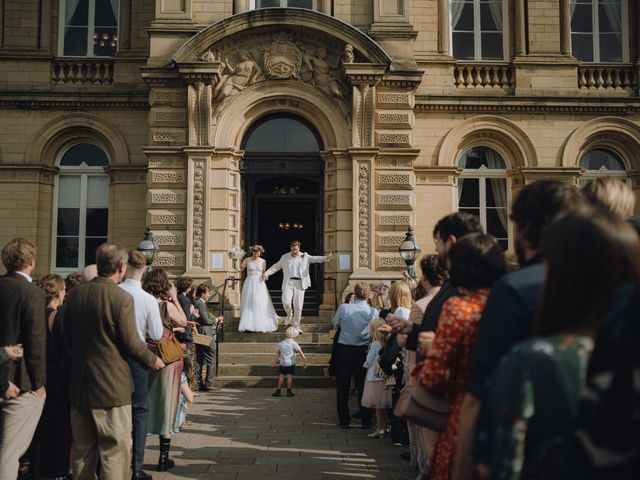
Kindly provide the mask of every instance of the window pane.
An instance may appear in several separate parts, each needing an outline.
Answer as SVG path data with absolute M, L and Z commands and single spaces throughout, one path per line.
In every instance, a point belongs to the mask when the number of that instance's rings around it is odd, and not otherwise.
M 312 9 L 313 7 L 313 1 L 311 0 L 288 0 L 287 5 L 288 7 L 292 7 L 303 8 Z
M 504 60 L 502 33 L 488 33 L 482 32 L 481 37 L 481 42 L 482 60 Z
M 79 208 L 58 208 L 57 230 L 57 234 L 61 236 L 74 236 L 79 234 Z
M 506 179 L 502 178 L 498 178 L 494 179 L 486 179 L 486 203 L 487 207 L 495 207 L 506 208 L 507 204 L 507 198 Z
M 119 8 L 118 9 L 119 1 L 112 2 L 111 0 L 95 0 L 95 26 L 110 26 L 112 27 L 117 25 L 118 12 Z M 113 2 L 116 5 L 112 5 Z
M 58 237 L 57 239 L 56 254 L 56 267 L 63 268 L 78 268 L 78 237 L 66 237 L 68 238 Z
M 593 32 L 592 13 L 592 4 L 577 4 L 573 13 L 571 21 L 571 32 Z
M 107 242 L 107 237 L 99 237 L 97 238 L 87 238 L 85 244 L 85 255 L 84 264 L 82 267 L 95 263 L 96 259 L 96 251 L 98 247 L 103 243 Z
M 453 54 L 454 58 L 461 60 L 475 60 L 474 47 L 474 41 L 473 32 L 467 33 L 453 32 L 452 36 L 453 44 Z
M 481 3 L 481 31 L 502 31 L 502 6 L 501 1 L 497 0 L 487 2 L 485 3 Z
M 88 31 L 87 27 L 65 27 L 64 44 L 64 48 L 63 55 L 68 56 L 86 56 L 87 52 L 87 37 Z
M 58 197 L 58 206 L 80 206 L 80 176 L 59 176 Z
M 315 135 L 307 125 L 296 119 L 288 117 L 278 117 L 268 119 L 257 125 L 249 134 L 244 148 L 246 151 L 259 152 L 318 152 L 321 147 Z
M 619 2 L 603 2 L 601 1 L 598 8 L 598 20 L 600 33 L 621 32 L 622 30 L 622 21 L 621 6 Z
M 73 0 L 66 0 L 65 5 L 65 25 L 82 26 L 87 26 L 88 22 L 89 0 L 81 0 L 77 1 Z M 71 10 L 74 6 L 75 3 L 75 10 Z
M 463 2 L 455 1 L 451 3 L 452 13 L 452 30 L 463 31 L 474 31 L 474 11 L 472 2 Z
M 575 57 L 580 60 L 586 62 L 593 62 L 594 58 L 593 53 L 593 38 L 591 34 L 572 34 L 572 52 Z
M 467 213 L 471 214 L 475 216 L 479 219 L 480 217 L 480 209 L 478 208 L 472 209 L 474 208 L 459 208 L 459 212 L 462 213 Z
M 614 152 L 606 149 L 597 148 L 590 150 L 583 155 L 580 162 L 581 167 L 587 170 L 599 170 L 602 168 L 606 168 L 607 170 L 622 171 L 626 170 L 626 167 L 622 159 Z
M 80 144 L 72 147 L 65 153 L 60 163 L 61 166 L 81 166 L 83 162 L 87 166 L 108 166 L 108 160 L 106 154 L 97 146 L 90 144 Z
M 95 236 L 106 236 L 108 228 L 108 209 L 104 208 L 99 209 L 97 208 L 88 208 L 86 215 L 86 237 Z
M 280 7 L 280 0 L 256 0 L 256 8 Z
M 479 208 L 479 179 L 469 179 L 465 178 L 458 181 L 461 182 L 462 193 L 459 197 L 459 207 L 460 209 L 472 207 Z
M 487 217 L 487 232 L 491 234 L 497 238 L 507 238 L 507 230 L 506 226 L 508 221 L 507 209 L 496 209 L 488 208 L 486 213 Z
M 117 27 L 100 27 L 96 26 L 96 30 L 93 41 L 94 45 L 94 56 L 113 56 L 117 50 Z
M 506 165 L 500 154 L 491 148 L 485 147 L 477 147 L 466 152 L 461 159 L 459 163 L 459 167 L 466 169 L 478 169 L 482 167 L 485 167 L 489 169 L 506 169 Z
M 88 176 L 87 195 L 87 206 L 92 207 L 108 207 L 109 202 L 108 199 L 108 191 L 109 177 L 105 175 L 105 176 Z
M 600 45 L 600 62 L 622 62 L 623 60 L 622 46 L 621 39 L 622 37 L 620 33 L 615 33 L 613 34 L 601 34 L 599 39 Z

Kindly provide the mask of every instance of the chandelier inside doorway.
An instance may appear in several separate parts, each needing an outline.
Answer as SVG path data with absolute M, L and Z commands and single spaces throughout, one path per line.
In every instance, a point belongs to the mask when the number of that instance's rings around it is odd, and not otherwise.
M 304 228 L 304 223 L 300 222 L 279 222 L 278 225 L 278 229 L 283 230 L 303 230 Z

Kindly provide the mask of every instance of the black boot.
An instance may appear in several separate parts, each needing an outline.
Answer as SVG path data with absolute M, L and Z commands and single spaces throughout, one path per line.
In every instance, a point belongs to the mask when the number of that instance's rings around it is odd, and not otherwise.
M 175 463 L 173 460 L 169 458 L 169 455 L 171 439 L 160 438 L 160 455 L 157 468 L 160 472 L 165 471 L 174 467 Z

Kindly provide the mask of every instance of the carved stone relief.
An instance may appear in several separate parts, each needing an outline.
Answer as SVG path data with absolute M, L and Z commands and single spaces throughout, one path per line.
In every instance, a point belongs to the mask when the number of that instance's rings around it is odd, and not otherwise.
M 154 238 L 157 244 L 161 247 L 167 248 L 168 247 L 184 247 L 185 243 L 185 237 L 183 233 L 174 234 L 170 233 L 164 233 L 154 233 Z
M 397 173 L 383 172 L 379 172 L 376 174 L 377 182 L 377 186 L 380 188 L 387 188 L 410 189 L 412 188 L 412 174 L 409 172 Z
M 392 193 L 376 193 L 376 202 L 377 208 L 388 209 L 412 209 L 412 194 L 408 192 L 406 193 L 399 193 L 396 192 Z
M 211 97 L 212 87 L 202 82 L 196 82 L 188 87 L 189 108 L 189 144 L 199 146 L 210 145 L 211 103 Z
M 152 171 L 151 174 L 151 182 L 154 184 L 185 184 L 185 173 L 180 171 Z
M 380 233 L 376 235 L 377 242 L 377 247 L 383 249 L 393 249 L 394 251 L 398 249 L 406 237 L 405 233 L 399 233 L 395 234 L 391 233 Z
M 152 89 L 150 96 L 150 102 L 152 106 L 167 104 L 179 104 L 183 105 L 186 101 L 186 96 L 184 90 L 168 90 Z
M 383 132 L 377 132 L 377 144 L 381 146 L 394 147 L 411 147 L 411 137 L 410 133 Z
M 376 255 L 376 259 L 377 269 L 382 270 L 402 270 L 406 269 L 406 265 L 403 259 L 399 255 L 395 254 L 396 255 Z
M 195 267 L 204 267 L 204 229 L 205 201 L 205 160 L 194 160 L 193 181 L 193 225 L 192 248 L 192 265 Z
M 411 225 L 411 216 L 408 214 L 385 214 L 380 213 L 376 214 L 377 222 L 378 227 L 405 227 Z
M 156 143 L 174 143 L 181 144 L 185 143 L 185 136 L 184 132 L 178 131 L 165 131 L 157 130 L 152 132 L 152 141 Z
M 150 216 L 151 226 L 165 225 L 176 226 L 183 226 L 185 222 L 184 221 L 184 213 L 156 212 L 151 211 Z
M 168 191 L 149 191 L 150 199 L 150 203 L 153 205 L 163 204 L 176 205 L 184 205 L 186 198 L 186 192 L 182 191 L 178 192 Z
M 358 179 L 358 218 L 359 240 L 358 252 L 359 256 L 359 267 L 370 267 L 370 247 L 369 243 L 370 233 L 370 219 L 369 215 L 370 205 L 370 199 L 369 195 L 370 185 L 370 174 L 368 165 L 361 164 L 359 168 Z
M 390 92 L 378 92 L 377 97 L 377 102 L 378 106 L 384 107 L 399 108 L 401 107 L 412 108 L 412 95 L 407 92 L 400 93 Z
M 181 267 L 185 265 L 184 256 L 179 254 L 173 255 L 161 253 L 153 259 L 153 266 L 166 268 L 177 267 Z

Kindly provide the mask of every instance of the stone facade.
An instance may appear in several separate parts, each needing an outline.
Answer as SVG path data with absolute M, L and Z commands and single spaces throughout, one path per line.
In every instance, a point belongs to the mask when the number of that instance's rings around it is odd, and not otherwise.
M 242 180 L 242 139 L 255 121 L 273 112 L 301 116 L 316 128 L 324 147 L 323 249 L 351 256 L 348 270 L 329 263 L 324 272 L 336 277 L 340 294 L 357 280 L 395 277 L 403 266 L 396 250 L 410 224 L 423 251 L 431 251 L 431 231 L 438 218 L 458 208 L 459 158 L 465 150 L 480 146 L 492 148 L 505 159 L 510 199 L 525 184 L 537 178 L 560 178 L 576 183 L 584 172 L 578 161 L 587 149 L 606 145 L 624 160 L 630 185 L 638 191 L 640 129 L 638 5 L 626 2 L 628 62 L 621 64 L 584 64 L 572 57 L 568 0 L 516 0 L 505 3 L 504 30 L 507 62 L 457 61 L 452 55 L 449 0 L 401 0 L 395 3 L 366 0 L 316 0 L 316 11 L 296 9 L 252 10 L 252 0 L 119 0 L 119 50 L 113 57 L 73 58 L 61 56 L 60 1 L 0 0 L 2 23 L 0 39 L 0 243 L 19 235 L 35 239 L 40 251 L 37 275 L 52 271 L 57 176 L 61 151 L 78 140 L 99 145 L 109 156 L 109 240 L 134 248 L 149 224 L 162 250 L 156 262 L 176 275 L 185 274 L 219 284 L 235 270 L 226 253 L 232 246 L 245 246 Z M 325 308 L 332 308 L 333 294 L 326 287 Z

